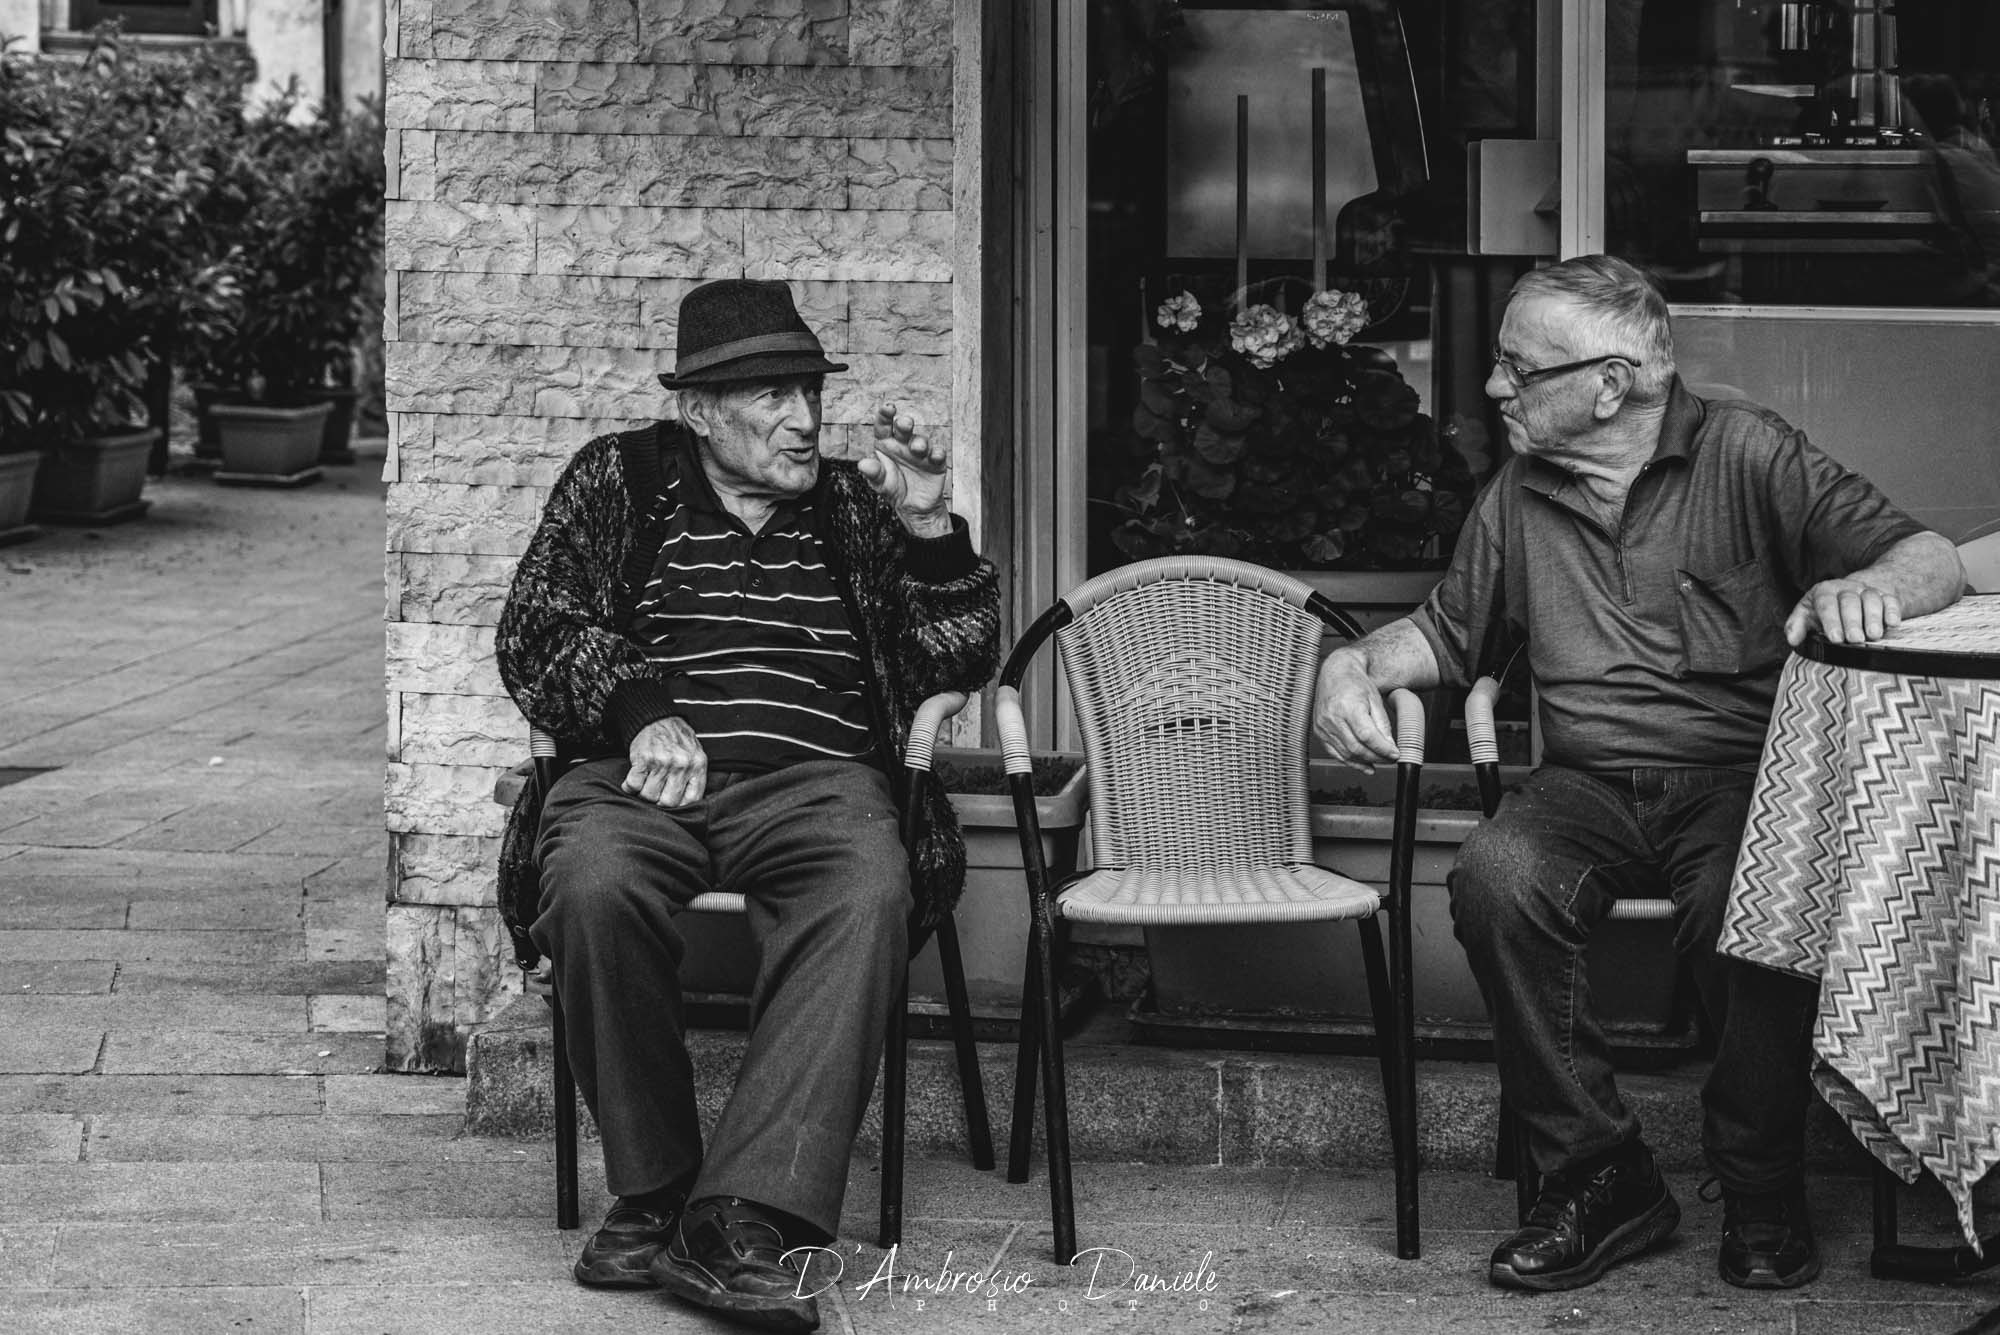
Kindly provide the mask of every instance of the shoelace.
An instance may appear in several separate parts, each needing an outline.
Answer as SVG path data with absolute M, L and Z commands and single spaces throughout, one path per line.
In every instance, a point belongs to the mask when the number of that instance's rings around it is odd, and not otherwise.
M 1554 1174 L 1548 1175 L 1528 1217 L 1528 1225 L 1553 1229 L 1560 1223 L 1564 1214 L 1574 1205 L 1581 1215 L 1608 1195 L 1614 1174 L 1610 1169 L 1601 1169 L 1580 1182 Z

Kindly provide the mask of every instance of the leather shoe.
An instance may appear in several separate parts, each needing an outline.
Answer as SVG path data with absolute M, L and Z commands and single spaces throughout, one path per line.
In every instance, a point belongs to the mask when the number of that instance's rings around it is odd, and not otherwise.
M 1736 1287 L 1756 1289 L 1792 1289 L 1810 1282 L 1821 1273 L 1821 1262 L 1808 1217 L 1803 1186 L 1767 1193 L 1742 1193 L 1723 1188 L 1724 1218 L 1718 1262 L 1719 1277 Z
M 678 1212 L 649 1207 L 621 1197 L 606 1215 L 601 1226 L 587 1242 L 572 1271 L 577 1281 L 585 1286 L 611 1288 L 649 1288 L 655 1286 L 647 1267 L 670 1240 Z
M 1649 1152 L 1641 1146 L 1632 1158 L 1581 1171 L 1548 1175 L 1524 1226 L 1498 1247 L 1491 1258 L 1489 1278 L 1496 1286 L 1539 1291 L 1567 1290 L 1595 1282 L 1609 1266 L 1641 1253 L 1671 1234 L 1679 1222 L 1680 1209 Z
M 650 1273 L 659 1286 L 677 1298 L 745 1325 L 778 1332 L 807 1332 L 816 1329 L 820 1320 L 814 1298 L 802 1292 L 801 1266 L 789 1250 L 779 1226 L 758 1205 L 738 1199 L 709 1197 L 688 1205 L 665 1248 L 653 1260 Z

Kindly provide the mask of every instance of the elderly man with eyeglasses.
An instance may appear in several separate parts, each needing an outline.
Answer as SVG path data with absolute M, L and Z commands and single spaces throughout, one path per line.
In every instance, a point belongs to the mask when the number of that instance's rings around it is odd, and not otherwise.
M 1829 459 L 1774 413 L 1746 402 L 1701 400 L 1677 378 L 1667 307 L 1646 276 L 1626 262 L 1600 254 L 1537 269 L 1515 285 L 1485 390 L 1498 404 L 1514 454 L 1477 499 L 1444 580 L 1416 613 L 1328 656 L 1317 683 L 1315 730 L 1335 756 L 1366 767 L 1398 756 L 1381 696 L 1395 686 L 1467 685 L 1523 648 L 1538 695 L 1544 762 L 1463 847 L 1449 880 L 1453 923 L 1492 1013 L 1503 1096 L 1525 1126 L 1541 1192 L 1526 1222 L 1492 1254 L 1489 1279 L 1503 1288 L 1575 1289 L 1669 1236 L 1680 1210 L 1615 1085 L 1604 1034 L 1590 1006 L 1582 955 L 1592 929 L 1619 896 L 1672 898 L 1676 949 L 1690 965 L 1718 1044 L 1704 1092 L 1703 1150 L 1725 1203 L 1718 1272 L 1741 1288 L 1795 1288 L 1820 1273 L 1803 1193 L 1813 984 L 1715 953 L 1765 730 L 1787 649 L 1816 628 L 1834 643 L 1879 639 L 1901 619 L 1950 605 L 1964 581 L 1952 544 L 1901 513 L 1867 480 Z

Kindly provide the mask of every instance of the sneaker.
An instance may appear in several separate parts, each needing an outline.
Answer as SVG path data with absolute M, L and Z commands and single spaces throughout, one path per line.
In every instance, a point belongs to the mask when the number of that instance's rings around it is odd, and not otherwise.
M 1724 1220 L 1718 1260 L 1719 1277 L 1734 1286 L 1753 1289 L 1792 1289 L 1810 1282 L 1821 1273 L 1821 1259 L 1813 1238 L 1802 1185 L 1767 1193 L 1745 1193 L 1723 1188 Z
M 808 1332 L 817 1328 L 819 1320 L 815 1299 L 801 1294 L 801 1270 L 789 1253 L 781 1229 L 757 1205 L 734 1198 L 710 1198 L 695 1202 L 684 1211 L 666 1247 L 654 1258 L 649 1272 L 660 1287 L 681 1300 L 745 1325 L 778 1332 Z
M 678 1211 L 648 1207 L 628 1198 L 620 1198 L 607 1214 L 600 1228 L 587 1242 L 572 1271 L 576 1280 L 585 1286 L 611 1288 L 650 1288 L 655 1286 L 647 1268 L 671 1238 Z
M 1669 1236 L 1679 1223 L 1679 1207 L 1650 1154 L 1642 1146 L 1633 1161 L 1609 1163 L 1587 1172 L 1548 1175 L 1524 1226 L 1495 1250 L 1488 1276 L 1495 1286 L 1538 1291 L 1566 1290 L 1593 1283 L 1610 1265 L 1637 1255 Z

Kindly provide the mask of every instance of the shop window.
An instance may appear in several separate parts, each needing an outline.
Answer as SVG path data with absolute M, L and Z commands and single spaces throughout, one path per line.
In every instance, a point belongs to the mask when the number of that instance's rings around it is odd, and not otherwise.
M 1381 0 L 1095 0 L 1090 9 L 1088 181 L 1088 567 L 1093 571 L 1167 552 L 1218 554 L 1291 570 L 1442 570 L 1461 519 L 1501 440 L 1482 392 L 1497 304 L 1523 263 L 1467 253 L 1464 156 L 1469 139 L 1534 135 L 1534 0 L 1485 5 Z M 1257 325 L 1248 342 L 1230 327 L 1240 317 Z
M 2000 99 L 2000 11 L 1987 0 L 1782 0 L 1606 0 L 1606 232 L 1609 249 L 1652 267 L 1680 303 L 2000 308 L 2000 157 L 1996 157 L 1995 102 Z
M 118 20 L 132 33 L 201 35 L 210 31 L 216 22 L 216 0 L 71 0 L 71 26 L 78 31 L 86 31 L 104 22 Z

